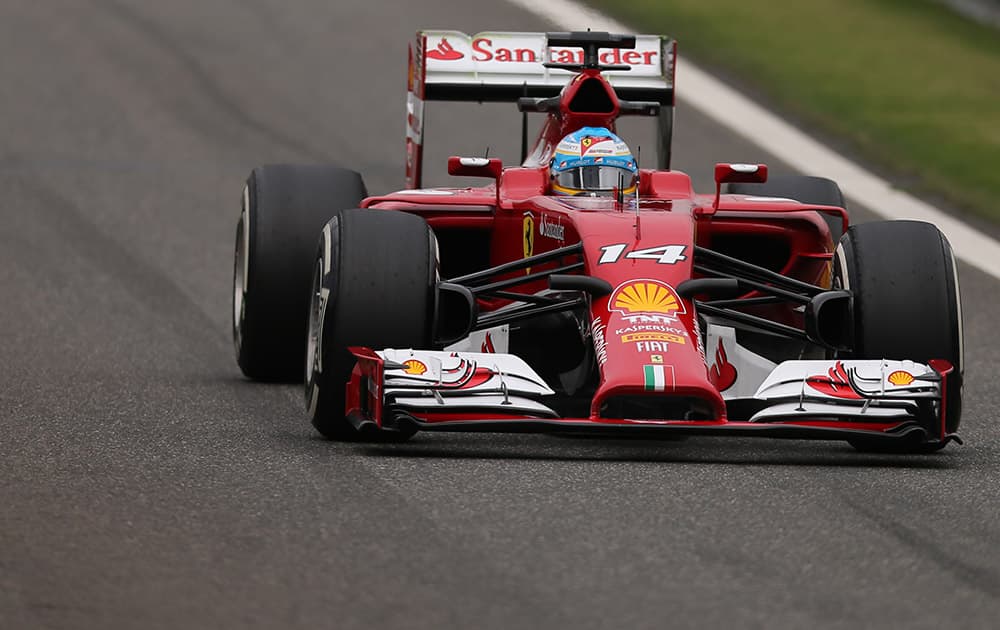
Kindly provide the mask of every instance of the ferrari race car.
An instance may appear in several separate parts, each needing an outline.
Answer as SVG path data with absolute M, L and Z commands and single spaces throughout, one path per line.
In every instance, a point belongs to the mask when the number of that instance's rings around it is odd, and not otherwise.
M 850 225 L 841 190 L 829 179 L 805 176 L 768 177 L 765 164 L 716 164 L 714 192 L 695 194 L 688 174 L 670 169 L 676 46 L 669 37 L 599 33 L 534 33 L 423 31 L 410 48 L 406 132 L 406 190 L 369 197 L 359 173 L 332 166 L 269 165 L 253 169 L 244 191 L 236 238 L 233 302 L 234 339 L 239 367 L 252 380 L 301 382 L 304 373 L 306 406 L 315 429 L 331 439 L 406 439 L 418 431 L 569 432 L 657 438 L 697 434 L 845 440 L 860 450 L 917 453 L 938 450 L 957 438 L 962 399 L 963 345 L 957 268 L 949 243 L 934 225 L 909 220 Z M 498 158 L 451 156 L 448 174 L 487 179 L 483 187 L 421 188 L 424 103 L 437 100 L 516 103 L 523 119 L 522 164 L 506 168 Z M 620 115 L 657 118 L 657 168 L 635 168 L 635 181 L 605 182 L 599 193 L 553 194 L 555 155 L 564 139 L 590 127 L 613 131 Z M 534 145 L 528 146 L 526 118 L 533 112 L 546 117 Z M 574 146 L 587 153 L 587 137 Z

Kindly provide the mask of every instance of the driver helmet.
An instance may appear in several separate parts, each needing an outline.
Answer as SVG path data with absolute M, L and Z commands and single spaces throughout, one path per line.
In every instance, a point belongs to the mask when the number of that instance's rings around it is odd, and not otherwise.
M 634 159 L 626 143 L 609 129 L 601 127 L 584 127 L 563 138 L 556 147 L 550 166 L 551 188 L 555 195 L 569 195 L 609 196 L 619 189 L 625 194 L 634 194 L 638 181 L 638 170 Z

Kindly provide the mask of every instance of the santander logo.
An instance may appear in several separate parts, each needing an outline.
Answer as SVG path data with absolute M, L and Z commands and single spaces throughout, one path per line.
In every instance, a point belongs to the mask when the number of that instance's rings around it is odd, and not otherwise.
M 481 353 L 496 353 L 490 332 L 487 332 L 484 339 L 483 343 L 481 345 Z
M 433 59 L 443 61 L 451 61 L 460 59 L 464 57 L 463 53 L 456 50 L 453 47 L 447 40 L 447 38 L 442 38 L 435 49 L 427 50 L 426 55 L 429 59 Z
M 850 376 L 842 363 L 838 360 L 835 367 L 829 368 L 827 375 L 821 375 L 811 376 L 807 378 L 807 382 L 811 388 L 826 395 L 838 398 L 847 399 L 862 399 L 861 395 L 857 393 L 851 383 Z
M 471 59 L 476 62 L 525 63 L 539 63 L 546 61 L 559 63 L 580 64 L 584 63 L 584 53 L 582 49 L 556 48 L 549 49 L 547 57 L 541 50 L 545 42 L 537 43 L 529 39 L 511 40 L 504 40 L 509 46 L 500 45 L 489 37 L 474 37 L 469 40 Z M 600 62 L 606 64 L 655 67 L 660 63 L 658 49 L 634 50 L 610 49 L 602 51 L 599 55 Z M 465 58 L 465 54 L 455 49 L 446 37 L 442 37 L 435 47 L 430 47 L 432 40 L 428 42 L 426 53 L 428 59 L 439 61 L 455 61 Z
M 724 348 L 723 342 L 720 338 L 715 357 L 715 362 L 709 371 L 709 380 L 720 392 L 724 391 L 730 387 L 736 382 L 737 374 L 735 367 L 729 361 Z

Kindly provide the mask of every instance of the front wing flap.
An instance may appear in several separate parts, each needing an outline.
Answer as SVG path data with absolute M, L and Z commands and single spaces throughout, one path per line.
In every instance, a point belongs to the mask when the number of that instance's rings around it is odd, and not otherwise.
M 750 417 L 751 422 L 778 420 L 787 417 L 853 419 L 896 419 L 903 420 L 917 417 L 927 401 L 940 401 L 942 376 L 929 366 L 908 361 L 868 360 L 840 361 L 787 361 L 778 365 L 762 383 L 753 398 L 773 403 Z
M 347 386 L 347 418 L 361 430 L 415 430 L 600 433 L 648 437 L 670 433 L 695 434 L 720 434 L 805 439 L 845 439 L 856 436 L 943 442 L 958 438 L 944 431 L 943 404 L 950 364 L 933 360 L 930 365 L 908 361 L 868 360 L 787 361 L 778 365 L 760 386 L 752 398 L 729 400 L 729 417 L 707 420 L 656 420 L 637 418 L 562 418 L 551 406 L 555 394 L 524 360 L 511 354 L 409 350 L 350 348 L 359 361 Z M 662 397 L 670 392 L 655 392 Z

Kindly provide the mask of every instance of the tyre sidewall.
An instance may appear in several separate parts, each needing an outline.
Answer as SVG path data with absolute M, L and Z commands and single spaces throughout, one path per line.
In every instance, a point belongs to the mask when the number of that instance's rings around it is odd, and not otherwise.
M 346 347 L 363 346 L 378 350 L 389 348 L 431 348 L 436 274 L 436 247 L 433 234 L 421 218 L 403 213 L 374 210 L 347 210 L 338 214 L 324 227 L 316 253 L 316 266 L 323 270 L 319 296 L 314 296 L 311 312 L 316 312 L 320 326 L 311 332 L 316 353 L 307 368 L 306 401 L 312 423 L 327 438 L 345 440 L 376 436 L 360 436 L 344 418 L 346 385 L 356 361 Z M 386 245 L 393 243 L 393 251 L 375 250 L 371 245 L 378 237 L 377 232 L 383 233 Z
M 854 351 L 842 356 L 861 359 L 908 359 L 923 363 L 933 359 L 944 359 L 952 363 L 953 372 L 948 376 L 946 406 L 946 432 L 954 434 L 960 424 L 964 365 L 964 343 L 962 327 L 961 299 L 954 256 L 948 241 L 934 225 L 916 221 L 885 221 L 852 226 L 840 241 L 834 257 L 834 284 L 852 292 Z
M 339 167 L 316 165 L 270 165 L 253 169 L 244 189 L 236 240 L 243 239 L 244 257 L 242 284 L 237 281 L 239 263 L 234 260 L 233 317 L 233 336 L 238 362 L 245 375 L 258 380 L 301 382 L 304 349 L 303 342 L 308 313 L 307 290 L 311 280 L 311 264 L 317 236 L 325 223 L 340 209 L 357 206 L 367 193 L 359 174 Z

